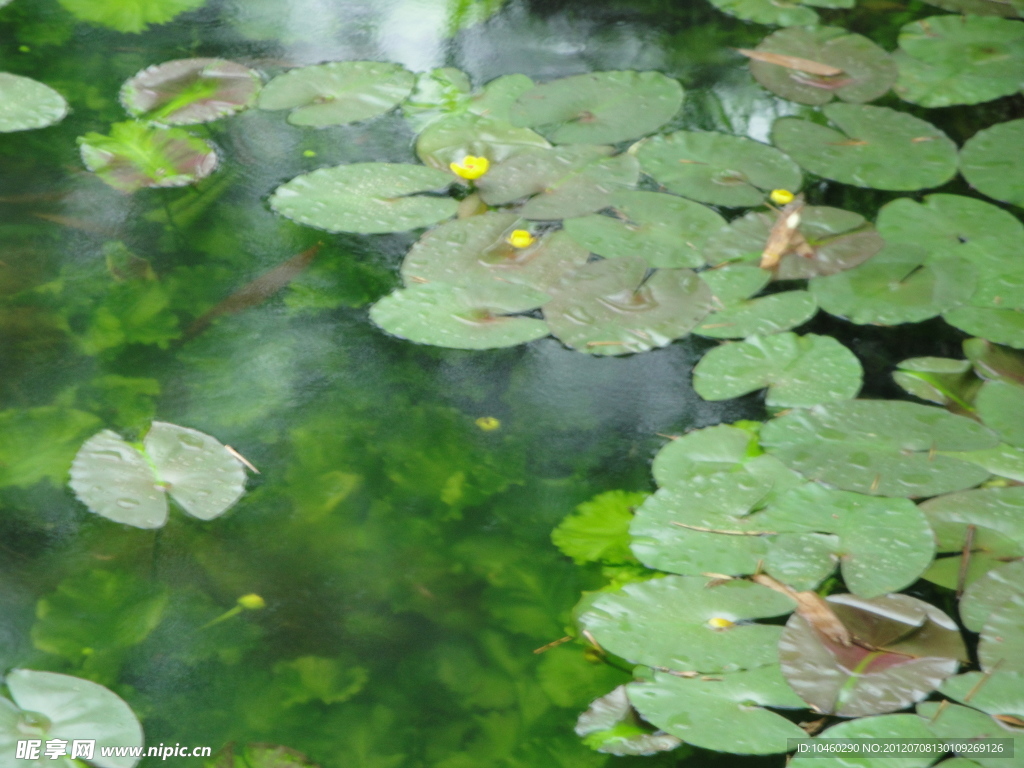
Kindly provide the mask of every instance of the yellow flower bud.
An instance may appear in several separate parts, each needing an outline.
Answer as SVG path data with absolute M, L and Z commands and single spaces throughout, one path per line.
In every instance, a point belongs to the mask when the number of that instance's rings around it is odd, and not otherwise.
M 240 597 L 237 601 L 240 606 L 249 610 L 256 610 L 263 609 L 266 605 L 265 601 L 259 594 L 251 593 Z
M 775 189 L 770 194 L 770 200 L 777 205 L 786 205 L 793 201 L 795 195 L 789 191 L 784 189 Z
M 500 421 L 496 417 L 485 416 L 474 420 L 477 427 L 484 431 L 493 431 L 499 429 L 501 425 Z
M 486 174 L 489 168 L 489 161 L 486 157 L 466 156 L 460 163 L 450 162 L 450 167 L 453 173 L 462 178 L 469 180 L 474 180 L 479 178 Z
M 523 249 L 528 247 L 534 243 L 536 239 L 528 230 L 516 229 L 507 237 L 507 242 L 514 247 L 518 249 Z
M 714 629 L 726 629 L 734 626 L 734 622 L 724 618 L 718 617 L 713 617 L 707 622 L 710 627 Z

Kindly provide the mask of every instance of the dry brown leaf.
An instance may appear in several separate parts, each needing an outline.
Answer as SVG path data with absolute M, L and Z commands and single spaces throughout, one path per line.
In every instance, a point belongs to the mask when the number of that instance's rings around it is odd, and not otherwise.
M 779 210 L 777 219 L 770 231 L 759 266 L 763 269 L 771 269 L 775 267 L 783 256 L 792 251 L 796 251 L 807 257 L 813 256 L 813 252 L 797 229 L 799 225 L 804 202 L 801 195 Z
M 813 591 L 799 592 L 765 574 L 756 574 L 751 577 L 753 581 L 788 596 L 797 603 L 796 612 L 831 642 L 847 646 L 852 645 L 852 638 L 849 632 L 822 597 Z
M 802 58 L 780 54 L 747 49 L 735 49 L 740 53 L 751 59 L 814 75 L 831 76 L 842 74 L 844 70 L 830 65 Z

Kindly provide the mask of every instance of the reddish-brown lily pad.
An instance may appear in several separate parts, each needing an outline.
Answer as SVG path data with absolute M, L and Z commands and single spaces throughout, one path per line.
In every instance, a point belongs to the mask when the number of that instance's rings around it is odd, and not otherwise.
M 193 58 L 169 61 L 146 68 L 125 82 L 120 93 L 121 102 L 127 111 L 135 117 L 170 125 L 182 125 L 209 122 L 245 109 L 253 105 L 261 84 L 260 76 L 254 71 L 235 62 L 213 58 Z

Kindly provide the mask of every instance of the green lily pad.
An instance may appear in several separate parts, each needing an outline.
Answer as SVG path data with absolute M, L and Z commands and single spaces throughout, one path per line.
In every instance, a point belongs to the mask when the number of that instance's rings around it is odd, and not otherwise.
M 671 192 L 705 203 L 734 207 L 748 207 L 762 204 L 771 190 L 780 188 L 796 192 L 803 184 L 801 171 L 792 160 L 774 148 L 748 138 L 719 133 L 679 131 L 671 134 L 645 139 L 630 149 L 630 153 L 636 155 L 644 171 Z
M 928 4 L 964 15 L 1014 17 L 1024 15 L 1024 5 L 1018 0 L 928 0 Z
M 44 406 L 33 408 L 14 408 L 0 411 L 0 433 L 4 434 L 0 446 L 0 488 L 13 486 L 26 489 L 46 478 L 59 487 L 65 480 L 68 469 L 82 440 L 99 426 L 99 419 L 91 413 L 58 406 Z
M 565 221 L 565 230 L 578 243 L 592 252 L 607 258 L 642 256 L 652 268 L 700 267 L 704 264 L 701 249 L 707 237 L 725 225 L 725 220 L 712 209 L 686 199 L 662 193 L 623 190 L 615 193 L 611 200 L 614 210 L 612 216 L 590 215 Z
M 906 595 L 895 594 L 866 599 L 847 594 L 835 594 L 826 598 L 831 608 L 853 637 L 862 643 L 845 646 L 824 636 L 799 614 L 790 616 L 779 644 L 779 654 L 783 675 L 800 697 L 820 712 L 846 717 L 860 717 L 897 711 L 925 698 L 948 677 L 956 672 L 961 660 L 966 660 L 966 649 L 956 624 L 941 611 L 925 602 Z
M 418 194 L 447 188 L 451 182 L 450 174 L 431 168 L 406 164 L 378 163 L 360 163 L 320 169 L 297 177 L 278 187 L 270 199 L 270 205 L 277 212 L 300 223 L 333 232 L 385 233 L 426 227 L 452 217 L 458 208 L 458 202 L 451 198 Z
M 911 115 L 883 107 L 834 103 L 823 108 L 824 114 L 838 130 L 797 118 L 782 118 L 776 121 L 772 130 L 773 143 L 788 154 L 806 170 L 819 176 L 855 186 L 887 190 L 915 190 L 942 185 L 956 174 L 956 145 L 941 131 L 929 123 Z
M 711 0 L 712 4 L 724 13 L 734 17 L 762 24 L 787 27 L 796 26 L 812 26 L 818 23 L 819 16 L 813 9 L 794 2 L 781 2 L 770 0 Z M 845 7 L 851 7 L 854 1 L 850 0 Z M 819 3 L 807 3 L 807 5 L 816 5 Z
M 123 106 L 134 117 L 170 125 L 183 125 L 209 122 L 251 107 L 262 84 L 258 73 L 240 64 L 218 58 L 193 58 L 169 61 L 146 68 L 125 82 L 120 91 L 120 99 Z
M 897 79 L 896 65 L 885 51 L 867 38 L 838 27 L 793 27 L 777 31 L 763 40 L 755 50 L 759 52 L 796 57 L 828 65 L 843 70 L 840 74 L 829 76 L 818 75 L 755 59 L 750 62 L 750 70 L 755 79 L 770 91 L 784 98 L 800 103 L 818 106 L 826 104 L 837 97 L 843 101 L 857 103 L 873 101 L 886 93 Z
M 292 109 L 287 119 L 292 125 L 322 127 L 346 124 L 369 119 L 388 112 L 409 96 L 415 83 L 415 76 L 398 64 L 366 61 L 347 61 L 322 64 L 293 69 L 272 79 L 260 93 L 258 107 L 265 110 Z
M 964 244 L 955 251 L 957 255 L 970 262 L 977 272 L 978 278 L 977 287 L 968 304 L 973 307 L 1024 311 L 1024 262 L 1020 258 L 1019 241 L 1005 237 L 986 237 Z
M 920 717 L 908 714 L 888 714 L 870 717 L 864 717 L 836 724 L 815 737 L 822 740 L 845 739 L 899 740 L 910 739 L 932 739 L 933 735 Z M 852 766 L 859 768 L 924 768 L 934 762 L 935 756 L 927 753 L 915 754 L 885 755 L 877 757 L 847 756 L 827 754 L 821 757 L 813 756 L 813 752 L 803 755 L 798 752 L 791 761 L 802 768 L 830 768 Z M 943 763 L 948 768 L 957 768 Z
M 534 87 L 534 82 L 524 74 L 504 75 L 491 81 L 480 91 L 474 94 L 468 76 L 457 68 L 445 67 L 418 74 L 414 90 L 402 105 L 402 113 L 418 129 L 422 129 L 432 121 L 448 116 L 469 113 L 485 116 L 498 121 L 508 122 L 510 108 L 519 96 Z
M 765 336 L 785 331 L 803 324 L 812 318 L 818 311 L 818 305 L 813 295 L 806 291 L 797 290 L 784 292 L 742 301 L 712 313 L 693 333 L 707 337 L 725 339 L 735 339 L 758 335 Z M 709 272 L 703 272 L 702 277 L 709 283 Z M 740 268 L 746 273 L 754 270 Z
M 104 430 L 83 443 L 72 465 L 70 486 L 79 500 L 95 513 L 112 520 L 141 528 L 157 528 L 164 525 L 168 516 L 167 494 L 188 514 L 202 520 L 209 520 L 220 516 L 235 504 L 244 491 L 245 475 L 242 464 L 215 439 L 199 431 L 163 422 L 153 422 L 140 450 L 109 430 Z
M 537 128 L 556 144 L 610 144 L 652 133 L 672 118 L 681 108 L 684 90 L 678 81 L 658 72 L 611 71 L 589 73 L 563 78 L 537 86 L 519 96 L 509 111 L 509 120 L 516 126 Z
M 942 253 L 956 253 L 961 245 L 994 238 L 1016 243 L 1024 237 L 1024 225 L 1013 215 L 998 207 L 980 200 L 959 195 L 931 194 L 918 203 L 910 198 L 899 198 L 888 203 L 880 209 L 876 220 L 878 231 L 887 242 L 921 246 L 931 254 Z
M 930 731 L 938 738 L 946 739 L 957 743 L 973 745 L 988 739 L 997 738 L 1011 738 L 1020 732 L 1004 726 L 990 716 L 976 709 L 946 702 L 923 702 L 917 705 L 917 712 L 923 719 Z M 981 765 L 987 768 L 1020 768 L 1022 762 L 1019 755 L 1010 760 L 1003 756 L 985 757 L 973 748 L 963 749 L 962 754 L 969 757 L 977 765 Z M 953 761 L 947 761 L 938 765 L 943 766 Z
M 964 353 L 974 366 L 975 372 L 984 379 L 1006 381 L 1024 385 L 1024 355 L 992 343 L 985 339 L 974 338 L 963 341 L 963 347 Z
M 709 673 L 746 669 L 775 664 L 780 627 L 741 621 L 783 615 L 793 610 L 794 603 L 784 595 L 748 581 L 736 580 L 710 587 L 706 577 L 670 576 L 664 578 L 626 585 L 620 591 L 600 594 L 579 618 L 580 626 L 589 631 L 604 649 L 635 663 L 681 671 L 695 671 Z M 725 619 L 737 624 L 720 631 L 707 622 L 713 619 Z
M 972 583 L 965 591 L 960 601 L 959 612 L 965 627 L 974 632 L 981 632 L 989 617 L 995 609 L 1010 602 L 1024 602 L 1024 559 L 1013 562 L 1006 563 L 993 568 Z
M 838 488 L 873 495 L 904 497 L 934 496 L 974 486 L 986 480 L 989 474 L 978 466 L 935 453 L 946 450 L 970 451 L 992 447 L 998 442 L 994 433 L 973 421 L 938 408 L 899 401 L 856 400 L 816 406 L 809 410 L 792 412 L 768 422 L 761 431 L 761 443 L 766 450 L 806 477 L 833 485 Z
M 211 174 L 217 165 L 217 155 L 211 144 L 178 128 L 159 129 L 133 121 L 112 124 L 110 135 L 90 133 L 78 138 L 82 159 L 87 168 L 115 189 L 128 193 L 149 187 L 177 187 L 189 185 Z
M 511 284 L 524 285 L 546 293 L 565 276 L 586 263 L 590 254 L 561 231 L 543 235 L 525 248 L 516 248 L 507 242 L 507 236 L 523 222 L 514 214 L 487 213 L 445 223 L 425 233 L 407 254 L 401 271 L 406 284 L 432 282 L 469 286 L 480 283 L 494 282 L 497 286 Z
M 60 4 L 79 20 L 102 25 L 124 33 L 138 33 L 143 31 L 151 24 L 162 24 L 168 22 L 181 13 L 197 9 L 203 5 L 206 0 L 118 0 L 114 2 L 107 0 L 59 0 Z
M 11 132 L 43 128 L 61 121 L 67 113 L 68 109 L 67 103 L 61 94 L 48 86 L 33 79 L 0 71 L 0 132 Z
M 1024 79 L 1024 30 L 1019 22 L 988 16 L 934 16 L 907 24 L 901 30 L 899 40 L 901 55 L 895 57 L 899 67 L 899 81 L 895 87 L 896 93 L 906 101 L 932 108 L 961 104 L 976 104 L 1018 92 Z
M 1018 447 L 1024 447 L 1024 387 L 1012 383 L 1000 381 L 989 381 L 982 386 L 977 396 L 977 409 L 982 421 L 999 435 L 1005 443 Z
M 1024 207 L 1024 159 L 1017 150 L 1024 142 L 1024 118 L 994 125 L 977 133 L 965 143 L 960 153 L 960 171 L 972 187 L 991 198 Z
M 587 711 L 581 714 L 577 721 L 575 733 L 583 739 L 583 743 L 601 753 L 617 755 L 649 755 L 674 749 L 681 745 L 681 739 L 661 731 L 655 731 L 642 725 L 627 697 L 626 685 L 620 685 L 608 694 L 593 701 Z
M 798 591 L 808 591 L 817 589 L 820 584 L 834 572 L 839 560 L 841 549 L 838 536 L 813 533 L 781 533 L 773 538 L 763 563 L 764 571 L 781 582 Z
M 857 324 L 894 325 L 925 320 L 967 302 L 975 290 L 976 272 L 971 264 L 956 256 L 930 257 L 926 248 L 907 243 L 889 244 L 867 262 L 853 269 L 833 275 L 813 278 L 808 287 L 822 309 Z
M 977 464 L 994 475 L 1024 483 L 1024 449 L 1016 448 L 1005 444 L 1001 444 L 991 449 L 971 452 L 950 452 L 946 454 L 951 457 Z
M 614 155 L 611 147 L 588 145 L 551 148 L 526 148 L 493 168 L 476 182 L 482 198 L 488 205 L 503 205 L 529 197 L 519 212 L 526 219 L 559 219 L 585 215 L 609 206 L 616 191 L 635 186 L 639 173 L 637 161 L 630 155 Z
M 776 665 L 704 679 L 700 678 L 686 679 L 660 672 L 654 674 L 653 682 L 628 684 L 627 689 L 630 701 L 647 721 L 690 744 L 706 749 L 735 754 L 772 754 L 786 752 L 789 738 L 806 738 L 806 733 L 791 721 L 765 708 L 800 708 L 803 704 L 786 684 Z
M 553 335 L 571 348 L 597 355 L 618 355 L 644 351 L 665 346 L 689 333 L 711 309 L 711 290 L 693 271 L 685 269 L 662 269 L 647 278 L 648 264 L 640 257 L 624 257 L 587 263 L 565 278 L 559 285 L 552 288 L 553 299 L 543 307 L 543 313 Z
M 1024 719 L 1024 674 L 1000 669 L 988 674 L 980 672 L 970 672 L 947 679 L 939 691 L 944 695 L 991 715 L 1008 715 Z
M 795 253 L 784 254 L 773 273 L 774 280 L 806 279 L 820 275 L 828 275 L 852 268 L 868 260 L 883 247 L 884 242 L 871 224 L 858 214 L 840 209 L 821 206 L 810 206 L 803 209 L 797 229 L 814 252 L 814 258 L 807 258 Z M 705 247 L 705 257 L 709 264 L 717 265 L 732 262 L 742 263 L 757 267 L 776 217 L 760 211 L 753 211 L 734 221 L 708 238 Z
M 982 337 L 992 342 L 1024 350 L 1024 309 L 1002 309 L 987 307 L 961 306 L 943 313 L 943 319 L 950 324 L 974 336 Z
M 782 333 L 764 337 L 753 336 L 741 342 L 727 343 L 707 352 L 693 370 L 693 387 L 704 400 L 725 400 L 768 387 L 765 403 L 770 406 L 803 407 L 856 397 L 862 385 L 863 371 L 857 358 L 844 346 L 831 337 L 808 334 L 802 337 L 792 333 Z
M 418 343 L 461 349 L 486 349 L 519 345 L 549 335 L 550 331 L 544 321 L 515 315 L 540 306 L 548 299 L 547 295 L 525 286 L 493 284 L 466 286 L 455 286 L 442 283 L 429 283 L 395 291 L 378 301 L 370 310 L 370 319 L 388 333 Z
M 143 747 L 144 739 L 140 723 L 128 705 L 110 690 L 89 680 L 56 673 L 15 668 L 7 674 L 4 681 L 14 702 L 21 711 L 5 714 L 0 732 L 0 748 L 8 755 L 15 754 L 16 741 L 28 738 L 65 740 L 70 745 L 73 740 L 95 740 L 95 751 L 89 762 L 101 768 L 133 768 L 140 759 L 134 756 L 105 756 L 100 753 L 102 747 Z M 38 765 L 53 763 L 48 759 Z
M 442 118 L 433 122 L 422 131 L 416 141 L 417 156 L 428 166 L 448 171 L 451 163 L 461 161 L 465 156 L 486 157 L 492 164 L 503 162 L 527 147 L 549 148 L 549 144 L 543 137 L 529 129 L 515 127 L 505 121 L 474 114 L 461 114 Z
M 981 382 L 973 372 L 970 361 L 936 357 L 918 357 L 904 360 L 897 364 L 899 370 L 892 374 L 895 382 L 911 395 L 952 409 L 956 412 L 969 413 L 973 408 L 972 403 Z
M 647 493 L 614 490 L 602 493 L 576 507 L 574 513 L 566 517 L 552 532 L 552 541 L 559 550 L 578 564 L 590 562 L 601 562 L 610 564 L 635 563 L 636 559 L 629 548 L 629 527 L 633 517 L 633 510 L 647 498 Z
M 978 657 L 980 665 L 985 672 L 994 671 L 1024 673 L 1024 600 L 1016 600 L 997 607 L 989 616 L 981 632 L 978 648 Z

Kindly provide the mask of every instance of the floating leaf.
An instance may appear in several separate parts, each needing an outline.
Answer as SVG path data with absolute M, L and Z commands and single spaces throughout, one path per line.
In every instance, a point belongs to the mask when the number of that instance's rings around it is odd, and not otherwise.
M 178 128 L 164 129 L 149 127 L 139 122 L 123 122 L 113 124 L 109 135 L 90 133 L 78 138 L 82 158 L 86 167 L 115 189 L 129 193 L 148 187 L 177 187 L 189 185 L 209 175 L 217 166 L 217 156 L 214 149 L 209 143 Z
M 142 32 L 151 24 L 162 24 L 168 22 L 181 13 L 197 9 L 204 4 L 206 0 L 115 0 L 58 0 L 62 6 L 80 20 L 106 26 L 121 32 L 132 33 Z
M 845 742 L 827 741 L 842 739 L 869 739 L 878 743 L 885 743 L 893 740 L 898 744 L 905 740 L 932 740 L 933 736 L 921 718 L 911 714 L 890 714 L 872 717 L 864 717 L 836 724 L 819 734 L 817 738 L 832 744 L 841 744 Z M 924 752 L 895 755 L 883 754 L 877 757 L 857 756 L 842 757 L 827 753 L 820 757 L 814 756 L 813 746 L 806 754 L 797 753 L 790 762 L 802 768 L 834 768 L 838 764 L 856 765 L 860 768 L 885 768 L 897 765 L 901 768 L 925 768 L 934 762 L 935 756 Z M 958 768 L 944 762 L 945 768 Z
M 775 664 L 777 642 L 781 627 L 752 623 L 740 624 L 718 631 L 708 621 L 718 617 L 733 622 L 782 615 L 793 610 L 794 604 L 789 598 L 752 582 L 735 580 L 709 587 L 706 577 L 669 576 L 664 578 L 627 585 L 619 591 L 600 594 L 579 618 L 580 626 L 589 631 L 603 648 L 632 662 L 681 671 L 716 672 L 731 671 Z
M 292 109 L 287 119 L 292 125 L 322 127 L 351 123 L 368 119 L 387 113 L 410 95 L 415 82 L 415 76 L 398 64 L 367 61 L 347 61 L 322 64 L 293 69 L 272 79 L 260 93 L 258 107 L 265 110 Z
M 574 240 L 594 253 L 609 258 L 640 255 L 653 268 L 701 267 L 704 262 L 701 250 L 707 236 L 725 226 L 725 220 L 712 209 L 691 201 L 671 195 L 645 191 L 619 191 L 610 199 L 614 210 L 612 216 L 594 215 L 567 220 L 564 228 Z
M 660 672 L 655 673 L 651 683 L 633 683 L 627 686 L 629 699 L 645 719 L 658 727 L 690 744 L 707 749 L 736 754 L 772 754 L 786 752 L 789 738 L 806 738 L 806 733 L 791 721 L 765 708 L 800 708 L 803 704 L 786 684 L 776 665 L 709 678 L 686 679 Z
M 640 257 L 623 257 L 584 264 L 551 290 L 554 297 L 543 309 L 545 319 L 556 337 L 571 348 L 597 355 L 618 355 L 644 351 L 665 346 L 689 333 L 711 309 L 710 289 L 693 271 L 684 269 L 660 269 L 647 279 L 648 264 Z
M 681 740 L 662 731 L 653 731 L 641 723 L 627 697 L 625 684 L 592 702 L 588 710 L 579 716 L 575 729 L 576 734 L 583 738 L 583 743 L 601 753 L 619 755 L 649 755 L 674 749 L 681 745 Z
M 947 679 L 940 690 L 941 693 L 962 703 L 992 715 L 1009 715 L 1024 719 L 1024 674 L 1000 669 L 988 674 L 980 672 L 970 672 Z
M 721 306 L 693 331 L 697 334 L 714 338 L 743 338 L 756 335 L 764 336 L 784 331 L 802 324 L 817 313 L 817 304 L 813 296 L 806 291 L 788 291 L 751 299 L 772 277 L 768 270 L 755 270 L 739 265 L 731 265 L 702 272 L 701 277 L 710 287 Z
M 940 253 L 958 253 L 960 245 L 993 238 L 1015 242 L 1024 238 L 1024 224 L 1007 211 L 984 201 L 959 195 L 931 194 L 918 203 L 910 198 L 899 198 L 888 203 L 880 209 L 876 221 L 879 234 L 888 242 L 920 246 L 926 249 L 930 255 Z
M 173 125 L 182 125 L 209 122 L 245 109 L 253 104 L 261 83 L 258 73 L 237 63 L 217 58 L 194 58 L 169 61 L 146 68 L 125 82 L 120 93 L 121 103 L 129 113 L 138 118 Z
M 981 668 L 986 672 L 993 671 L 1024 673 L 1024 600 L 1015 600 L 995 608 L 986 621 L 980 636 L 978 648 L 978 657 Z
M 888 108 L 853 104 L 832 104 L 823 108 L 824 114 L 839 130 L 801 119 L 788 117 L 777 120 L 772 128 L 772 141 L 807 170 L 825 178 L 856 186 L 887 190 L 912 190 L 940 186 L 956 174 L 956 145 L 941 131 L 926 121 Z
M 901 30 L 899 38 L 900 54 L 896 58 L 899 68 L 899 81 L 893 90 L 904 100 L 930 108 L 962 104 L 976 104 L 1012 94 L 1019 90 L 1024 77 L 1024 24 L 995 17 L 971 16 L 966 17 L 934 16 L 907 24 Z
M 472 87 L 467 75 L 458 69 L 446 67 L 417 75 L 414 91 L 402 105 L 402 113 L 420 130 L 436 119 L 451 115 L 460 115 L 467 112 L 488 117 L 496 121 L 507 122 L 511 106 L 520 95 L 534 87 L 533 81 L 524 74 L 512 74 L 499 77 L 487 84 L 482 91 L 472 95 Z
M 62 120 L 68 111 L 68 106 L 62 95 L 48 86 L 35 80 L 5 72 L 0 72 L 0 132 L 12 132 L 46 127 Z
M 521 95 L 510 109 L 509 118 L 514 125 L 537 128 L 556 144 L 610 144 L 652 133 L 674 116 L 682 105 L 683 89 L 678 81 L 658 72 L 614 71 L 610 72 L 595 72 L 563 78 L 537 86 Z
M 969 300 L 976 286 L 976 272 L 970 263 L 955 256 L 930 257 L 923 247 L 907 243 L 889 244 L 868 261 L 850 270 L 833 275 L 813 278 L 808 287 L 823 310 L 858 324 L 889 325 L 920 321 L 936 316 Z
M 1024 142 L 1024 118 L 998 124 L 980 131 L 965 143 L 960 153 L 960 170 L 971 186 L 991 198 L 1024 207 L 1024 159 L 1017 150 Z
M 482 198 L 488 205 L 502 205 L 529 197 L 519 212 L 526 219 L 558 219 L 584 215 L 609 206 L 616 191 L 635 186 L 639 173 L 637 162 L 631 155 L 613 155 L 612 147 L 580 145 L 548 149 L 528 148 L 494 167 L 476 183 Z
M 966 650 L 955 622 L 935 607 L 906 595 L 889 595 L 868 599 L 838 593 L 825 599 L 857 642 L 847 646 L 827 639 L 797 613 L 790 617 L 779 644 L 779 652 L 783 673 L 794 690 L 819 712 L 846 717 L 858 717 L 896 711 L 924 698 L 957 670 L 960 660 L 966 660 Z
M 993 447 L 997 442 L 995 433 L 967 418 L 951 414 L 943 409 L 899 401 L 856 400 L 816 406 L 809 410 L 792 412 L 768 422 L 761 431 L 761 442 L 767 451 L 805 476 L 847 490 L 874 495 L 902 497 L 932 496 L 971 487 L 987 480 L 988 473 L 977 466 L 934 453 L 938 451 L 968 451 Z
M 590 500 L 577 506 L 573 514 L 566 517 L 552 532 L 552 541 L 564 555 L 572 558 L 578 564 L 589 562 L 620 563 L 637 562 L 629 548 L 629 527 L 633 517 L 633 509 L 641 504 L 649 494 L 616 490 L 599 494 Z
M 548 335 L 550 331 L 544 321 L 514 315 L 540 306 L 548 299 L 547 295 L 525 286 L 490 284 L 466 286 L 455 286 L 442 283 L 429 283 L 396 291 L 377 302 L 370 310 L 370 318 L 386 332 L 414 342 L 461 349 L 487 349 L 522 344 Z
M 928 0 L 930 5 L 966 15 L 1014 17 L 1024 14 L 1024 5 L 1018 0 Z
M 639 160 L 644 171 L 671 192 L 706 203 L 734 207 L 748 207 L 762 204 L 771 190 L 779 188 L 796 191 L 802 186 L 802 173 L 793 161 L 774 148 L 748 138 L 719 133 L 679 131 L 671 134 L 645 139 L 630 150 Z
M 1000 381 L 989 381 L 984 384 L 978 393 L 976 402 L 978 414 L 983 422 L 999 435 L 1004 442 L 1017 447 L 1024 447 L 1024 387 L 1012 383 Z
M 858 360 L 847 348 L 831 337 L 808 334 L 801 337 L 791 332 L 764 337 L 753 336 L 742 342 L 728 343 L 709 351 L 693 369 L 693 387 L 704 400 L 725 400 L 768 387 L 765 403 L 770 406 L 806 407 L 820 403 L 849 399 L 856 396 L 862 384 L 863 371 Z
M 972 363 L 978 376 L 990 380 L 1008 381 L 1015 383 L 1024 384 L 1024 356 L 1011 350 L 992 343 L 985 339 L 966 339 L 963 344 L 964 353 Z
M 1024 350 L 1024 312 L 1020 309 L 999 309 L 986 307 L 962 306 L 943 313 L 943 319 L 948 323 L 974 336 L 983 337 L 989 341 Z
M 959 608 L 960 615 L 965 627 L 974 632 L 981 632 L 991 613 L 1000 606 L 1012 602 L 1024 602 L 1024 559 L 995 566 L 972 583 L 965 591 L 960 601 Z
M 300 223 L 333 232 L 379 233 L 401 231 L 425 227 L 452 217 L 458 208 L 458 202 L 451 198 L 418 194 L 447 188 L 451 182 L 450 174 L 431 168 L 406 164 L 378 163 L 360 163 L 320 169 L 297 177 L 278 187 L 270 199 L 270 205 L 277 212 Z
M 713 5 L 728 15 L 762 24 L 774 25 L 787 27 L 796 26 L 812 26 L 818 23 L 818 14 L 812 9 L 794 2 L 774 2 L 770 0 L 711 0 Z M 844 2 L 845 7 L 852 7 L 853 1 Z M 823 2 L 819 5 L 827 5 Z
M 972 768 L 976 765 L 983 765 L 987 768 L 1002 766 L 1013 766 L 1019 768 L 1019 758 L 1009 762 L 1005 757 L 982 757 L 978 750 L 986 739 L 999 738 L 1013 738 L 1015 731 L 1001 724 L 990 716 L 975 709 L 947 702 L 923 702 L 917 705 L 917 712 L 924 720 L 929 730 L 937 737 L 959 744 L 968 745 L 963 748 L 962 754 L 970 757 L 972 763 L 964 768 Z M 955 759 L 938 764 L 960 768 Z
M 166 522 L 168 512 L 167 493 L 187 514 L 202 520 L 209 520 L 224 514 L 244 492 L 245 475 L 241 463 L 212 437 L 196 430 L 162 422 L 153 422 L 140 450 L 125 441 L 112 431 L 104 430 L 85 442 L 72 463 L 70 486 L 80 500 L 93 512 L 109 519 L 142 528 L 159 528 Z
M 543 137 L 529 129 L 515 127 L 505 121 L 474 114 L 462 114 L 442 118 L 433 122 L 422 131 L 416 141 L 417 156 L 427 165 L 447 172 L 451 163 L 460 161 L 467 156 L 486 157 L 493 164 L 503 162 L 527 147 L 549 148 L 549 144 Z
M 857 103 L 872 101 L 886 93 L 897 79 L 896 65 L 885 51 L 867 38 L 836 27 L 794 27 L 777 31 L 763 40 L 754 53 L 783 55 L 800 58 L 829 66 L 819 72 L 806 64 L 796 63 L 788 66 L 755 57 L 750 63 L 750 70 L 756 80 L 775 94 L 796 102 L 813 105 L 827 104 L 836 97 L 844 101 Z
M 968 413 L 981 380 L 974 375 L 969 361 L 935 357 L 909 358 L 898 363 L 899 370 L 893 373 L 893 380 L 907 392 L 919 398 L 930 401 L 951 409 L 955 412 Z

